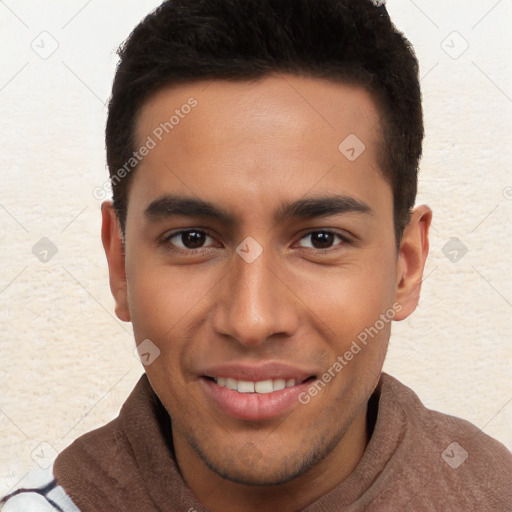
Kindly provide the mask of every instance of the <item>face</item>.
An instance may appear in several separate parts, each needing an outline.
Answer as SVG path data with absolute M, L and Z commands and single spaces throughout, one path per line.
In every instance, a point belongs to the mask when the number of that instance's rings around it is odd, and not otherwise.
M 317 79 L 281 75 L 250 82 L 195 82 L 161 90 L 144 105 L 137 122 L 137 147 L 152 146 L 140 163 L 130 185 L 126 231 L 126 259 L 116 271 L 110 255 L 111 281 L 120 318 L 132 321 L 137 344 L 150 339 L 151 354 L 160 354 L 145 368 L 151 384 L 172 418 L 174 444 L 182 460 L 195 460 L 214 473 L 232 481 L 255 484 L 277 484 L 299 477 L 335 455 L 348 457 L 350 448 L 341 441 L 364 431 L 367 399 L 377 384 L 389 340 L 391 318 L 400 319 L 400 310 L 411 309 L 403 285 L 414 265 L 407 265 L 407 252 L 397 254 L 394 235 L 392 189 L 378 168 L 379 114 L 371 96 L 361 88 Z

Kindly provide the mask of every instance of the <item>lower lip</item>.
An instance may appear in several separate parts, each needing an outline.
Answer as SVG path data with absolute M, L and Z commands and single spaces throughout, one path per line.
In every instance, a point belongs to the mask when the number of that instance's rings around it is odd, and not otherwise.
M 309 380 L 301 384 L 270 393 L 265 394 L 255 393 L 242 393 L 219 385 L 213 381 L 207 378 L 201 378 L 200 380 L 209 397 L 218 405 L 223 412 L 238 419 L 256 421 L 266 420 L 274 418 L 298 404 L 298 397 L 303 392 L 311 385 Z

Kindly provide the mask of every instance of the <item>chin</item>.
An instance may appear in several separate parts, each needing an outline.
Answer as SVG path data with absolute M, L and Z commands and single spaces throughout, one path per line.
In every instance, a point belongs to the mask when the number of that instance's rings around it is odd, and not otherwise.
M 261 468 L 255 467 L 249 468 L 242 464 L 239 464 L 234 467 L 224 468 L 220 468 L 210 465 L 210 469 L 226 480 L 236 483 L 249 486 L 271 486 L 282 485 L 295 479 L 308 469 L 307 467 L 298 471 L 291 471 L 287 468 L 279 468 L 275 467 L 271 468 Z
M 280 458 L 273 454 L 269 454 L 265 460 L 255 445 L 240 450 L 221 460 L 214 460 L 199 451 L 200 456 L 209 469 L 221 477 L 232 482 L 249 486 L 271 486 L 285 484 L 299 477 L 308 471 L 323 458 L 323 449 L 315 453 L 299 453 L 281 454 Z

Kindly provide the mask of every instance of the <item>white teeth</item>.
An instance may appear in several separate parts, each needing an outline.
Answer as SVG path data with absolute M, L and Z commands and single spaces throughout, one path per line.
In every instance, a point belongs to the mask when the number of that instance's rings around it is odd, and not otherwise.
M 267 381 L 261 381 L 257 382 L 254 386 L 255 392 L 264 394 L 273 392 L 274 390 L 272 380 L 265 380 Z
M 273 381 L 273 387 L 274 391 L 280 390 L 285 388 L 286 386 L 286 381 L 283 379 L 277 379 Z M 292 379 L 294 383 L 295 385 L 295 381 Z
M 225 386 L 230 389 L 235 390 L 237 390 L 237 381 L 234 379 L 230 378 L 226 378 L 225 382 Z
M 238 381 L 238 385 L 237 387 L 239 392 L 242 393 L 254 393 L 255 391 L 255 384 L 254 382 L 244 381 Z
M 238 380 L 231 378 L 218 377 L 214 379 L 218 385 L 232 390 L 236 390 L 241 393 L 252 393 L 267 394 L 287 388 L 292 387 L 296 385 L 296 379 L 278 379 L 261 381 L 255 382 Z

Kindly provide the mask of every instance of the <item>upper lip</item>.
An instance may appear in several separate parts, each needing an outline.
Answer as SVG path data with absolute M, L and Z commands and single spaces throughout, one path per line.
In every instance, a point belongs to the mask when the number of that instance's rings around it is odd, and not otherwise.
M 256 365 L 245 362 L 231 362 L 207 367 L 199 371 L 200 376 L 215 378 L 219 377 L 232 378 L 237 380 L 258 382 L 268 380 L 283 379 L 287 380 L 294 379 L 297 383 L 301 383 L 309 378 L 318 374 L 317 370 L 296 367 L 287 363 L 275 362 L 267 362 L 263 364 Z

